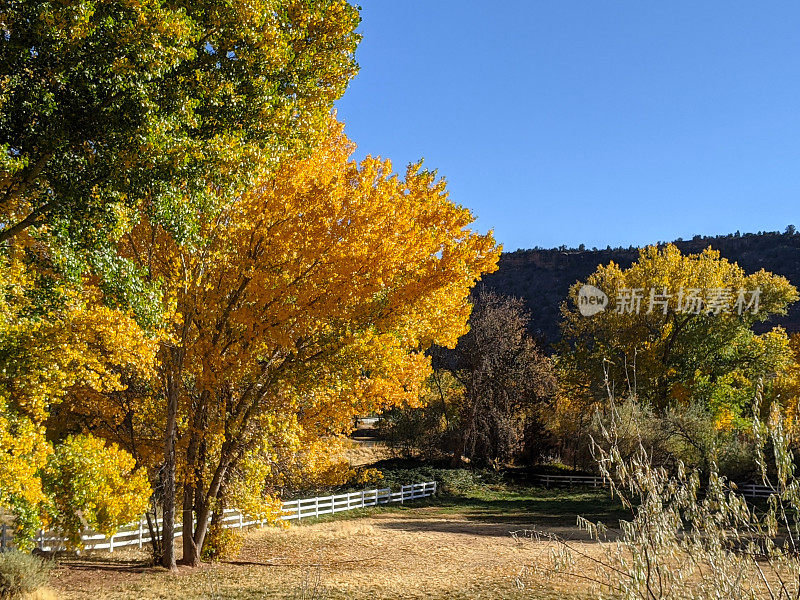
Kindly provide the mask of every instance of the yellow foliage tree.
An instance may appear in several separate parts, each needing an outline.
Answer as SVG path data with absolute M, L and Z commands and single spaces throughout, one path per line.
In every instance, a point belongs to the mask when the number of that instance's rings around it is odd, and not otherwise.
M 751 275 L 710 248 L 697 255 L 683 255 L 673 244 L 661 248 L 650 246 L 640 250 L 639 259 L 627 270 L 613 263 L 601 266 L 584 282 L 578 282 L 570 289 L 570 299 L 562 305 L 562 344 L 557 352 L 561 391 L 553 421 L 565 435 L 571 435 L 592 416 L 592 407 L 605 404 L 609 390 L 616 395 L 636 394 L 638 398 L 658 409 L 695 400 L 711 412 L 721 427 L 730 427 L 734 420 L 745 417 L 760 381 L 765 381 L 767 398 L 774 398 L 773 383 L 786 367 L 790 356 L 787 334 L 779 327 L 758 336 L 751 327 L 775 314 L 785 314 L 787 306 L 798 299 L 798 292 L 785 278 L 761 270 Z M 605 310 L 585 317 L 577 308 L 578 294 L 584 283 L 601 290 L 610 300 Z
M 47 250 L 23 235 L 24 242 L 8 246 L 0 257 L 0 349 L 0 498 L 0 508 L 13 513 L 21 544 L 47 515 L 48 496 L 43 490 L 41 477 L 53 450 L 45 427 L 48 418 L 68 394 L 81 392 L 106 393 L 125 388 L 119 376 L 125 371 L 148 372 L 152 367 L 157 347 L 156 341 L 139 327 L 129 313 L 103 305 L 101 292 L 88 281 L 83 287 L 65 285 L 51 274 L 32 268 L 38 253 Z M 58 437 L 50 430 L 49 438 Z
M 780 403 L 789 425 L 797 426 L 800 412 L 800 333 L 794 333 L 789 338 L 789 349 L 791 353 L 791 358 L 779 375 L 775 383 L 775 397 Z
M 449 201 L 444 182 L 417 164 L 409 166 L 403 180 L 392 172 L 391 162 L 370 157 L 358 163 L 347 160 L 354 149 L 337 123 L 331 122 L 327 139 L 310 158 L 286 165 L 274 176 L 262 180 L 245 195 L 229 199 L 217 213 L 200 215 L 200 243 L 181 245 L 160 226 L 146 219 L 120 241 L 123 254 L 164 284 L 175 301 L 180 320 L 159 352 L 159 369 L 166 409 L 164 454 L 167 474 L 178 467 L 183 491 L 183 523 L 197 522 L 193 535 L 184 535 L 184 562 L 196 565 L 205 536 L 207 519 L 246 456 L 261 443 L 268 430 L 263 420 L 273 418 L 284 427 L 331 435 L 348 429 L 355 414 L 415 399 L 430 368 L 423 351 L 433 343 L 452 347 L 465 330 L 469 313 L 468 292 L 482 273 L 495 270 L 499 251 L 490 234 L 480 235 L 468 229 L 473 215 Z M 171 481 L 166 480 L 164 543 L 171 544 Z

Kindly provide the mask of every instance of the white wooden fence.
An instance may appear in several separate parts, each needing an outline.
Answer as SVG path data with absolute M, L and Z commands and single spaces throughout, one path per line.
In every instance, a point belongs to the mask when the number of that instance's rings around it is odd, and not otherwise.
M 541 483 L 547 488 L 559 486 L 589 486 L 595 488 L 608 486 L 601 476 L 571 475 L 551 475 L 545 474 L 536 476 Z M 750 483 L 745 484 L 736 484 L 736 490 L 745 497 L 756 498 L 767 498 L 775 492 L 767 486 Z
M 279 519 L 289 521 L 315 517 L 339 512 L 397 502 L 401 503 L 435 495 L 437 486 L 435 481 L 401 486 L 400 491 L 392 492 L 390 488 L 368 490 L 327 496 L 286 501 L 282 503 L 282 515 Z M 146 519 L 143 515 L 139 520 L 122 527 L 111 537 L 89 531 L 82 536 L 82 543 L 86 550 L 107 550 L 111 552 L 118 548 L 136 546 L 140 548 L 152 541 Z M 222 525 L 226 528 L 242 528 L 256 525 L 262 527 L 266 521 L 250 518 L 234 509 L 224 511 Z M 64 548 L 66 539 L 57 532 L 40 530 L 35 539 L 36 546 L 39 550 L 47 552 Z M 5 549 L 12 540 L 12 532 L 10 527 L 3 524 L 0 528 L 0 550 Z M 174 538 L 180 537 L 182 533 L 182 524 L 176 522 Z M 162 523 L 160 518 L 157 522 L 160 530 Z

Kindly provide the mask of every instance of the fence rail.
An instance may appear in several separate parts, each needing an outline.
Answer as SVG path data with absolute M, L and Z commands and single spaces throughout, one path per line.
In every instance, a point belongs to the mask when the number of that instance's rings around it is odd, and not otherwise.
M 553 486 L 576 485 L 584 485 L 594 487 L 606 487 L 606 484 L 602 477 L 596 476 L 574 475 L 552 475 L 546 474 L 536 476 L 539 481 L 547 488 Z
M 401 486 L 400 491 L 394 492 L 389 488 L 375 489 L 320 497 L 283 501 L 281 520 L 296 521 L 355 509 L 419 499 L 435 495 L 437 488 L 436 481 Z M 83 547 L 88 550 L 108 550 L 112 552 L 117 548 L 136 546 L 140 548 L 152 541 L 146 519 L 143 515 L 138 521 L 123 526 L 111 537 L 91 531 L 86 532 L 82 537 Z M 251 518 L 234 509 L 229 509 L 224 511 L 221 521 L 223 528 L 241 528 L 253 526 L 263 526 L 266 521 Z M 39 550 L 47 552 L 64 548 L 67 540 L 57 532 L 39 530 L 34 541 Z M 12 529 L 5 524 L 0 527 L 0 550 L 5 550 L 12 541 Z M 174 538 L 182 536 L 183 525 L 176 522 Z M 160 530 L 162 522 L 159 518 L 156 522 Z
M 607 487 L 607 483 L 599 476 L 577 475 L 553 475 L 545 474 L 536 476 L 539 481 L 547 488 L 568 485 L 572 486 L 577 485 L 582 485 L 594 487 Z M 741 484 L 736 484 L 736 491 L 745 497 L 754 498 L 767 498 L 776 493 L 773 489 L 767 486 L 750 483 L 745 483 Z

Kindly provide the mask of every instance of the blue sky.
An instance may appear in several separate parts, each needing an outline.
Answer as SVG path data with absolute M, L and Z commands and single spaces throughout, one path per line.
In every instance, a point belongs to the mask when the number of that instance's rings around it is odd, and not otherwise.
M 783 229 L 790 223 L 800 225 L 800 2 L 674 1 L 663 2 L 583 0 L 481 2 L 429 0 L 361 0 L 363 40 L 356 55 L 362 69 L 336 107 L 349 135 L 359 146 L 357 158 L 369 154 L 391 158 L 397 172 L 419 158 L 447 179 L 452 199 L 474 211 L 481 231 L 491 228 L 506 250 L 531 247 L 637 245 L 695 235 Z

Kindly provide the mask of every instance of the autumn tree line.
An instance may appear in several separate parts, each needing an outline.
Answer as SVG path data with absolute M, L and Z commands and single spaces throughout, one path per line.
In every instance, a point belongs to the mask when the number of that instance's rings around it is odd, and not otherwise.
M 258 518 L 277 518 L 281 493 L 301 481 L 310 486 L 340 484 L 350 475 L 335 451 L 359 414 L 382 413 L 385 437 L 410 454 L 498 468 L 555 457 L 574 466 L 587 466 L 589 438 L 613 405 L 631 415 L 631 439 L 646 439 L 666 463 L 676 460 L 746 462 L 753 395 L 763 395 L 763 411 L 778 406 L 789 424 L 796 422 L 800 343 L 779 329 L 756 335 L 751 326 L 785 310 L 798 294 L 785 278 L 763 272 L 747 274 L 712 251 L 686 257 L 672 246 L 645 249 L 630 270 L 604 264 L 586 281 L 614 298 L 624 288 L 761 290 L 759 309 L 744 314 L 683 311 L 673 302 L 660 311 L 583 316 L 575 303 L 579 282 L 562 305 L 563 343 L 548 357 L 533 339 L 523 303 L 476 287 L 481 275 L 496 270 L 500 249 L 491 236 L 473 231 L 471 212 L 449 200 L 444 180 L 417 162 L 398 175 L 389 160 L 371 157 L 358 162 L 332 107 L 356 73 L 358 9 L 343 0 L 57 2 L 53 0 L 7 0 L 0 9 L 0 430 L 0 519 L 11 524 L 19 547 L 29 547 L 36 528 L 57 527 L 77 546 L 84 527 L 107 533 L 144 513 L 154 536 L 154 558 L 166 568 L 176 568 L 175 525 L 183 522 L 181 562 L 197 566 L 226 507 L 234 506 Z
M 434 371 L 423 389 L 424 407 L 387 410 L 381 426 L 388 442 L 404 455 L 479 467 L 528 466 L 551 461 L 570 468 L 597 470 L 593 448 L 613 420 L 618 448 L 635 454 L 641 443 L 656 463 L 676 470 L 680 463 L 707 473 L 713 468 L 740 482 L 757 476 L 753 421 L 766 422 L 774 410 L 783 418 L 786 430 L 796 437 L 800 383 L 800 334 L 788 335 L 784 328 L 765 326 L 771 317 L 784 314 L 799 294 L 786 278 L 763 271 L 748 274 L 710 248 L 698 254 L 682 254 L 673 244 L 643 248 L 630 268 L 624 269 L 612 262 L 601 266 L 584 282 L 576 282 L 561 305 L 561 340 L 547 357 L 529 333 L 535 328 L 522 301 L 480 287 L 473 291 L 474 308 L 469 320 L 470 330 L 453 349 L 432 347 Z M 607 308 L 594 314 L 582 314 L 578 303 L 585 284 L 607 295 Z

